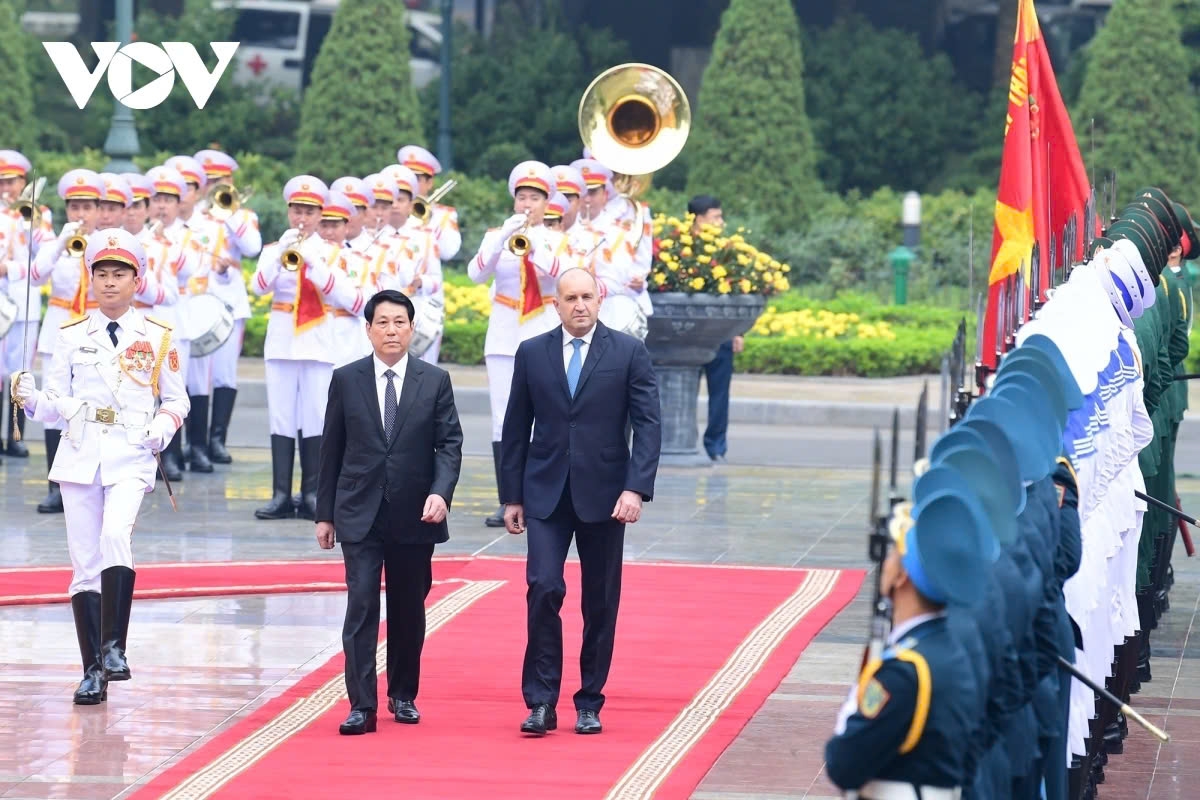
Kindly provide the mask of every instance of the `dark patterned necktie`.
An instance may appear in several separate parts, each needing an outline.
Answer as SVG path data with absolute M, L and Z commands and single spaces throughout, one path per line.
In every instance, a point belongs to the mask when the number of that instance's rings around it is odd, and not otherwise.
M 116 333 L 119 327 L 118 321 L 111 321 L 107 326 L 107 330 L 111 341 L 114 347 L 117 346 L 118 340 Z
M 397 411 L 397 396 L 394 381 L 396 374 L 393 370 L 389 369 L 383 374 L 387 379 L 387 385 L 385 390 L 384 405 L 384 419 L 385 437 L 388 442 L 390 442 L 394 433 Z

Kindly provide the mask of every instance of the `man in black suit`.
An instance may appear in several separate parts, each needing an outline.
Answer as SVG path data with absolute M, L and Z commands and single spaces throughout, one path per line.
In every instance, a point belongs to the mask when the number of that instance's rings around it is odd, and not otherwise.
M 426 622 L 424 603 L 432 584 L 431 560 L 435 545 L 449 540 L 446 519 L 460 472 L 462 435 L 448 372 L 407 355 L 412 334 L 413 303 L 401 292 L 386 290 L 375 294 L 365 306 L 366 329 L 375 353 L 335 370 L 330 384 L 321 450 L 317 493 L 316 534 L 320 547 L 331 550 L 336 539 L 342 545 L 348 594 L 344 627 L 345 677 L 351 710 L 339 733 L 350 735 L 376 731 L 377 685 L 376 661 L 380 608 L 381 570 L 386 568 L 388 709 L 397 722 L 415 724 L 421 718 L 415 705 Z
M 661 443 L 660 408 L 656 379 L 647 350 L 637 338 L 612 330 L 597 321 L 601 299 L 595 277 L 581 269 L 569 269 L 560 277 L 554 302 L 563 325 L 523 342 L 516 353 L 511 391 L 503 425 L 501 482 L 506 528 L 512 534 L 524 533 L 528 525 L 527 600 L 528 639 L 522 674 L 522 692 L 530 713 L 521 726 L 522 732 L 540 736 L 556 728 L 563 655 L 561 609 L 565 596 L 564 565 L 573 535 L 576 540 L 582 575 L 583 642 L 580 655 L 581 687 L 574 697 L 577 733 L 592 734 L 602 731 L 599 716 L 612 657 L 620 592 L 625 525 L 639 520 L 642 503 L 652 499 Z M 626 427 L 633 424 L 632 456 L 627 444 Z

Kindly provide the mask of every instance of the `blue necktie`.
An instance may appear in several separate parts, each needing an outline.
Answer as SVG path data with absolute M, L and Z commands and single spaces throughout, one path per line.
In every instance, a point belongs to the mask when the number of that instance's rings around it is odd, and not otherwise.
M 567 370 L 567 376 L 570 393 L 573 398 L 576 391 L 582 367 L 581 348 L 584 343 L 582 339 L 576 338 L 571 341 L 574 351 L 571 357 Z
M 114 347 L 117 346 L 118 340 L 116 333 L 120 326 L 117 321 L 111 321 L 107 326 L 107 330 L 111 341 Z

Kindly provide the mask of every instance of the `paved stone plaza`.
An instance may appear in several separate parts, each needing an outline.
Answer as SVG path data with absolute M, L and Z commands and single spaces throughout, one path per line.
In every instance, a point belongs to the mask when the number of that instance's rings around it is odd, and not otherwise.
M 0 672 L 0 798 L 110 798 L 122 796 L 208 733 L 226 727 L 338 652 L 344 595 L 327 593 L 193 599 L 137 601 L 129 644 L 137 675 L 134 684 L 115 685 L 104 707 L 80 710 L 69 701 L 80 672 L 71 615 L 67 604 L 0 609 L 0 636 L 7 646 Z M 818 567 L 866 567 L 865 517 L 868 488 L 868 431 L 734 424 L 729 465 L 660 471 L 657 498 L 626 537 L 626 558 Z M 783 683 L 712 769 L 693 797 L 768 800 L 833 797 L 835 791 L 822 774 L 823 745 L 858 663 L 865 638 L 871 580 L 857 597 L 809 646 Z M 252 423 L 245 418 L 233 438 L 235 463 L 210 475 L 188 475 L 176 488 L 181 510 L 173 514 L 162 489 L 148 496 L 134 541 L 140 562 L 341 558 L 316 548 L 311 522 L 257 522 L 252 514 L 270 495 L 269 452 L 252 447 Z M 1175 737 L 1161 749 L 1135 727 L 1123 755 L 1112 759 L 1102 797 L 1194 798 L 1187 785 L 1200 770 L 1200 669 L 1189 636 L 1200 601 L 1200 569 L 1179 550 L 1171 610 L 1154 639 L 1154 679 L 1133 704 Z M 31 425 L 32 460 L 5 459 L 0 467 L 1 566 L 68 564 L 61 516 L 38 516 L 33 507 L 45 492 L 42 438 Z M 485 453 L 487 420 L 470 414 L 463 419 L 467 440 L 463 474 L 451 517 L 451 539 L 439 554 L 522 554 L 525 540 L 483 526 L 482 519 L 496 507 L 491 463 Z M 1181 481 L 1185 508 L 1200 509 L 1200 481 Z M 912 443 L 905 438 L 901 453 L 912 454 Z

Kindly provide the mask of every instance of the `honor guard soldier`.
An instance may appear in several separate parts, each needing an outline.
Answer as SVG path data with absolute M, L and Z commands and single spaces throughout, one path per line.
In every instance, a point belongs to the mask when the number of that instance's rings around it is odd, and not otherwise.
M 131 538 L 143 497 L 155 487 L 156 453 L 163 449 L 190 410 L 170 327 L 132 308 L 133 295 L 147 268 L 145 252 L 135 237 L 122 229 L 105 229 L 90 236 L 83 260 L 99 308 L 59 326 L 52 361 L 40 391 L 32 374 L 22 373 L 15 379 L 16 397 L 36 421 L 64 427 L 66 441 L 55 457 L 50 476 L 61 488 L 73 575 L 69 590 L 85 677 L 73 696 L 76 704 L 97 704 L 107 699 L 107 682 L 131 679 L 126 650 L 135 575 Z
M 452 261 L 460 250 L 462 242 L 456 208 L 440 203 L 435 203 L 430 209 L 430 219 L 422 221 L 435 237 L 437 245 L 437 256 L 440 262 Z M 401 147 L 397 154 L 397 161 L 416 175 L 418 184 L 415 188 L 417 195 L 428 198 L 434 190 L 434 176 L 443 172 L 440 163 L 427 149 L 414 145 Z
M 507 407 L 517 347 L 522 341 L 552 329 L 558 324 L 558 316 L 545 310 L 554 300 L 557 276 L 568 267 L 555 256 L 562 242 L 562 235 L 544 228 L 543 216 L 555 183 L 549 167 L 538 161 L 526 161 L 517 165 L 510 173 L 508 185 L 514 200 L 514 213 L 501 227 L 489 230 L 483 238 L 478 252 L 468 265 L 468 275 L 476 283 L 491 281 L 491 309 L 485 341 L 485 354 L 492 419 L 492 446 L 498 492 L 499 488 L 500 452 L 504 415 Z M 504 527 L 502 504 L 484 523 L 489 527 Z
M 94 230 L 99 201 L 104 193 L 103 181 L 94 171 L 77 169 L 68 172 L 60 178 L 57 189 L 60 197 L 65 200 L 67 221 L 56 239 L 46 242 L 39 248 L 33 262 L 30 278 L 32 285 L 39 286 L 50 283 L 50 298 L 39 335 L 37 348 L 42 362 L 43 380 L 51 372 L 55 355 L 54 345 L 61 323 L 86 316 L 89 296 L 89 275 L 83 260 L 88 235 Z M 48 468 L 52 467 L 61 436 L 60 424 L 52 422 L 44 426 Z M 63 509 L 61 494 L 57 485 L 51 480 L 48 496 L 37 507 L 38 513 L 61 513 Z
M 330 250 L 318 234 L 322 208 L 330 200 L 326 184 L 311 175 L 300 175 L 286 182 L 283 192 L 290 226 L 278 242 L 263 247 L 251 285 L 256 295 L 274 295 L 264 343 L 264 351 L 273 471 L 273 494 L 270 503 L 254 512 L 259 520 L 314 517 L 321 434 L 334 357 L 333 325 L 328 305 L 353 308 L 357 291 L 331 269 L 324 256 Z M 301 440 L 301 503 L 298 509 L 291 493 L 297 433 L 307 434 Z
M 29 249 L 45 237 L 45 226 L 50 225 L 48 209 L 41 211 L 40 222 L 35 219 L 33 229 L 16 207 L 21 194 L 26 189 L 27 175 L 33 166 L 25 156 L 14 150 L 0 150 L 0 238 L 0 289 L 0 293 L 6 294 L 15 306 L 15 318 L 6 335 L 0 337 L 0 368 L 5 376 L 20 370 L 24 364 L 32 364 L 37 345 L 41 305 L 40 293 L 29 290 Z M 9 403 L 5 453 L 11 457 L 28 458 L 28 450 L 23 440 L 25 417 L 18 407 Z
M 971 606 L 981 599 L 995 542 L 982 509 L 974 495 L 947 489 L 930 493 L 908 512 L 895 515 L 889 528 L 893 543 L 881 568 L 881 591 L 892 603 L 894 625 L 880 660 L 867 662 L 840 713 L 834 736 L 825 745 L 826 771 L 833 782 L 850 796 L 867 800 L 956 800 L 960 798 L 968 735 L 983 703 L 966 653 L 948 627 L 947 606 Z
M 188 422 L 189 442 L 207 443 L 207 458 L 213 464 L 229 464 L 233 460 L 226 447 L 226 438 L 238 391 L 238 365 L 241 354 L 246 321 L 251 315 L 247 289 L 241 266 L 243 259 L 259 256 L 263 245 L 257 213 L 243 205 L 236 208 L 222 208 L 209 201 L 202 217 L 206 225 L 200 227 L 200 237 L 209 239 L 202 245 L 208 254 L 202 258 L 201 270 L 208 268 L 207 292 L 219 298 L 231 311 L 234 321 L 234 329 L 227 339 L 209 358 L 208 383 L 193 381 L 189 389 L 193 396 L 193 409 Z M 238 168 L 236 160 L 228 154 L 217 150 L 202 150 L 193 157 L 201 166 L 210 192 L 219 185 L 236 192 L 234 174 Z M 211 428 L 208 428 L 208 396 L 211 390 Z

